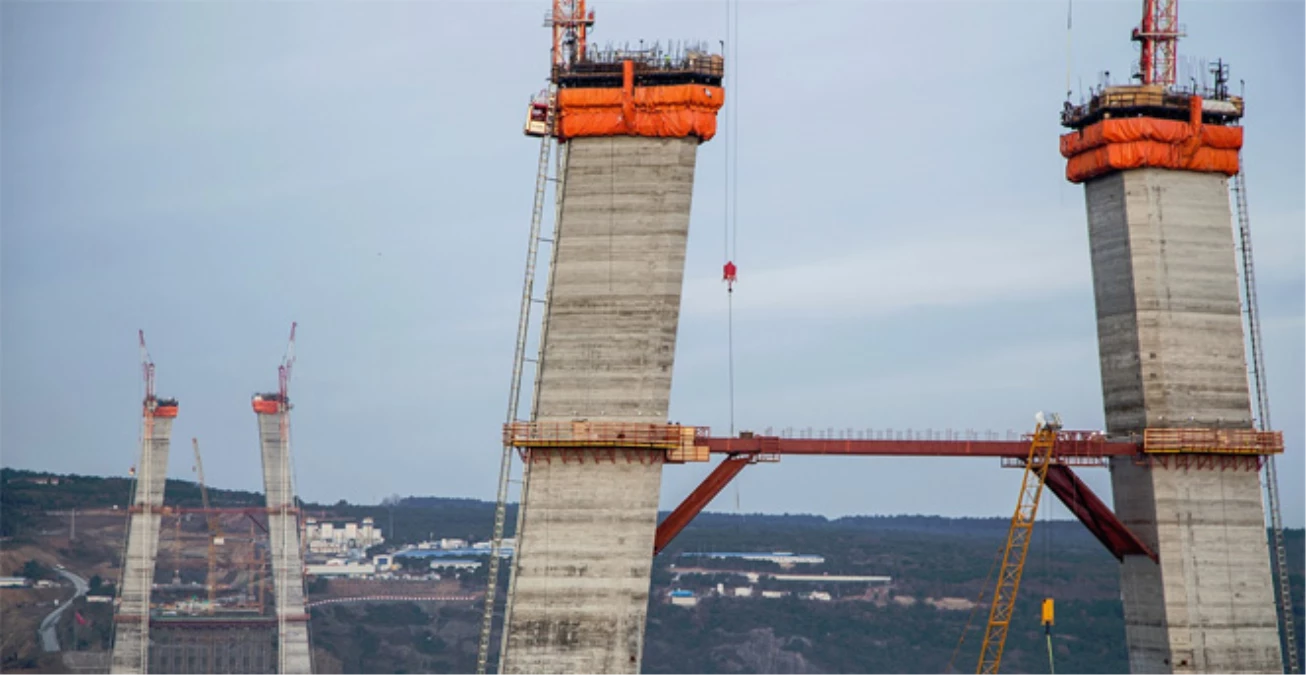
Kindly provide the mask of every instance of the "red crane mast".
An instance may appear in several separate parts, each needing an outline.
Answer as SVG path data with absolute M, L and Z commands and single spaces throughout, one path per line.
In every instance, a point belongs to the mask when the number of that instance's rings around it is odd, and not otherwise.
M 594 13 L 591 9 L 587 14 L 585 0 L 553 0 L 551 13 L 546 19 L 545 25 L 551 27 L 553 35 L 552 46 L 552 63 L 555 68 L 570 66 L 582 58 L 585 53 L 589 28 L 594 24 Z
M 1141 24 L 1132 31 L 1132 39 L 1141 43 L 1139 75 L 1143 84 L 1159 84 L 1172 87 L 1176 81 L 1176 50 L 1178 38 L 1183 36 L 1178 23 L 1178 0 L 1144 0 Z

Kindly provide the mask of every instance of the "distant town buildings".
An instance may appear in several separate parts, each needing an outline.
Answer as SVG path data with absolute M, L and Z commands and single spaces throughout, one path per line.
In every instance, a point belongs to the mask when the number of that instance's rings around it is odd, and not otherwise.
M 681 589 L 674 589 L 669 593 L 671 604 L 679 606 L 692 607 L 697 605 L 698 600 L 692 591 Z
M 438 558 L 429 562 L 429 568 L 433 570 L 460 570 L 469 571 L 477 569 L 483 564 L 480 561 L 474 560 L 450 558 Z
M 491 541 L 470 543 L 462 539 L 439 539 L 402 548 L 394 553 L 395 557 L 469 559 L 489 556 L 492 548 Z M 510 537 L 502 539 L 502 545 L 500 549 L 500 558 L 506 558 L 511 557 L 515 549 L 515 539 Z
M 371 518 L 364 518 L 359 524 L 343 521 L 322 521 L 310 518 L 306 520 L 304 529 L 305 549 L 305 574 L 313 577 L 367 579 L 411 579 L 415 571 L 401 564 L 401 559 L 429 559 L 426 573 L 415 573 L 426 578 L 440 579 L 442 572 L 469 572 L 480 568 L 491 550 L 491 542 L 472 542 L 459 538 L 443 538 L 420 542 L 367 558 L 365 551 L 384 542 L 380 529 L 376 528 Z M 511 557 L 515 542 L 512 538 L 505 538 L 500 553 L 501 557 Z
M 376 527 L 372 518 L 365 516 L 360 524 L 353 521 L 319 521 L 315 518 L 306 519 L 304 527 L 304 542 L 310 554 L 333 555 L 346 555 L 353 550 L 365 551 L 369 548 L 385 543 L 381 528 Z
M 810 554 L 797 554 L 790 552 L 683 552 L 680 557 L 700 557 L 712 559 L 735 559 L 749 561 L 776 563 L 784 569 L 799 564 L 814 565 L 824 564 L 825 560 L 822 556 Z

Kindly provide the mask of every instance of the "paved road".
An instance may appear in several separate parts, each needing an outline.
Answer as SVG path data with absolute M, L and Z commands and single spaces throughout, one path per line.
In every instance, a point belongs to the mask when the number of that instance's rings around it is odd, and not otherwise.
M 76 591 L 74 596 L 63 602 L 42 621 L 39 629 L 43 650 L 47 652 L 59 652 L 60 648 L 55 630 L 60 617 L 73 600 L 86 594 L 89 589 L 87 580 L 66 570 L 60 569 L 58 573 L 73 582 Z

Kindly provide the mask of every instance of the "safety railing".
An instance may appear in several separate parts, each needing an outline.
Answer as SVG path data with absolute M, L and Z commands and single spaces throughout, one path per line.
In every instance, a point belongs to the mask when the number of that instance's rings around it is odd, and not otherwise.
M 516 447 L 619 447 L 628 448 L 643 447 L 669 449 L 678 448 L 687 441 L 692 444 L 699 428 L 690 426 L 635 423 L 574 421 L 570 422 L 517 422 L 504 425 L 503 443 Z
M 1210 98 L 1213 92 L 1196 89 L 1167 89 L 1156 86 L 1144 87 L 1109 87 L 1094 94 L 1088 102 L 1080 105 L 1066 103 L 1061 114 L 1062 126 L 1076 127 L 1085 122 L 1096 118 L 1099 114 L 1113 110 L 1124 111 L 1146 109 L 1173 109 L 1178 117 L 1187 118 L 1191 97 L 1195 95 Z M 1232 111 L 1225 113 L 1223 117 L 1238 119 L 1244 114 L 1244 101 L 1239 95 L 1218 99 L 1232 104 Z
M 1158 454 L 1193 453 L 1265 455 L 1282 453 L 1284 448 L 1282 432 L 1239 429 L 1146 429 L 1143 434 L 1143 449 L 1145 453 Z
M 552 448 L 571 449 L 594 448 L 662 450 L 666 452 L 666 460 L 670 462 L 704 462 L 709 460 L 709 448 L 696 442 L 709 436 L 710 430 L 706 427 L 683 426 L 676 424 L 665 425 L 641 423 L 572 421 L 568 422 L 517 422 L 504 425 L 503 443 L 519 449 L 537 449 Z

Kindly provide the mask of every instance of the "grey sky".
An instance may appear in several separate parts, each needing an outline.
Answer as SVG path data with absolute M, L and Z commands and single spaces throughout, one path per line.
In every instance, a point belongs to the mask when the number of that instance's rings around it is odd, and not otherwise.
M 493 498 L 538 145 L 520 134 L 527 99 L 545 84 L 549 40 L 539 2 L 3 2 L 0 182 L 0 438 L 5 466 L 94 474 L 122 474 L 135 462 L 140 390 L 134 331 L 144 328 L 158 367 L 158 390 L 181 398 L 170 475 L 192 477 L 188 438 L 199 436 L 210 483 L 226 487 L 260 487 L 251 392 L 273 387 L 290 322 L 300 321 L 294 448 L 300 492 L 308 499 L 372 501 L 393 493 Z M 736 426 L 1030 430 L 1036 409 L 1059 410 L 1069 428 L 1101 429 L 1102 410 L 1082 187 L 1067 184 L 1056 138 L 1067 73 L 1066 2 L 745 2 L 739 19 L 738 76 L 725 83 L 739 123 L 700 149 L 671 418 L 728 432 L 725 291 L 720 283 L 725 135 L 738 145 L 739 269 L 735 314 Z M 1246 162 L 1274 418 L 1289 446 L 1280 464 L 1286 523 L 1303 525 L 1304 294 L 1303 9 L 1301 2 L 1183 2 L 1183 57 L 1229 60 L 1248 97 Z M 751 467 L 711 508 L 771 512 L 1009 515 L 1020 478 L 989 461 L 812 459 Z M 725 38 L 725 4 L 603 1 L 597 4 L 597 42 Z M 1128 38 L 1141 2 L 1075 2 L 1071 88 L 1095 84 L 1102 69 L 1125 78 L 1137 51 Z M 709 469 L 702 465 L 667 468 L 662 504 L 672 507 Z M 1107 498 L 1107 472 L 1085 469 L 1086 480 Z

